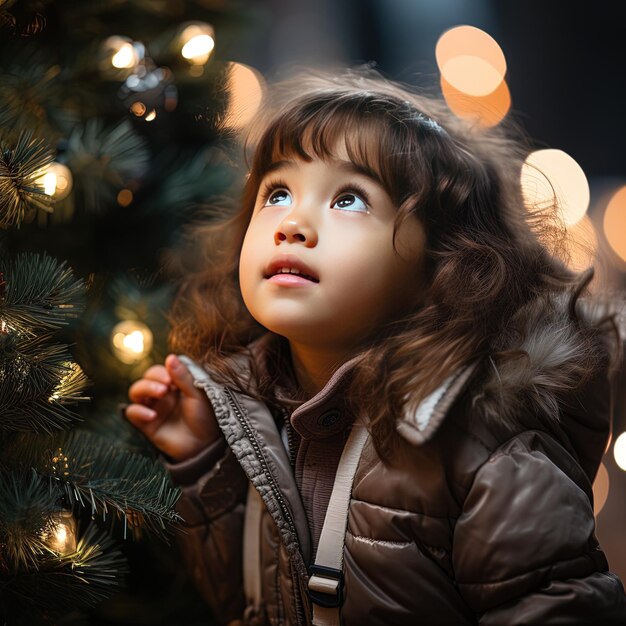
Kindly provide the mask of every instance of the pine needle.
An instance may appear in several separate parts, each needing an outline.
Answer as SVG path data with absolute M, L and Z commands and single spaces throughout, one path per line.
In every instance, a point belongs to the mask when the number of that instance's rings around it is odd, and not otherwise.
M 14 259 L 0 259 L 0 271 L 5 282 L 4 291 L 4 299 L 0 298 L 0 317 L 9 330 L 15 330 L 33 336 L 37 330 L 55 330 L 67 325 L 70 318 L 76 318 L 84 309 L 83 297 L 85 288 L 82 280 L 75 278 L 72 271 L 65 262 L 59 262 L 44 254 L 21 253 Z
M 133 533 L 137 536 L 146 531 L 167 540 L 167 530 L 181 521 L 173 507 L 180 496 L 180 490 L 172 487 L 166 469 L 155 460 L 122 448 L 105 438 L 86 431 L 76 430 L 57 435 L 53 439 L 29 436 L 18 439 L 7 453 L 9 457 L 7 463 L 18 464 L 26 459 L 41 475 L 46 476 L 64 489 L 68 502 L 76 504 L 105 519 L 113 513 L 117 519 L 128 525 Z
M 22 602 L 26 602 L 47 611 L 51 610 L 55 611 L 94 606 L 111 595 L 121 583 L 123 577 L 128 571 L 127 562 L 111 538 L 91 524 L 87 529 L 78 544 L 75 552 L 65 555 L 49 553 L 41 559 L 36 570 L 20 571 L 3 583 L 3 592 Z
M 53 159 L 53 155 L 50 149 L 43 139 L 33 137 L 33 132 L 29 130 L 21 133 L 15 145 L 11 146 L 4 143 L 0 145 L 0 229 L 18 225 L 24 220 L 25 216 L 37 209 L 41 209 L 48 212 L 52 211 L 53 198 L 45 194 L 42 184 L 38 180 L 41 176 L 42 171 Z

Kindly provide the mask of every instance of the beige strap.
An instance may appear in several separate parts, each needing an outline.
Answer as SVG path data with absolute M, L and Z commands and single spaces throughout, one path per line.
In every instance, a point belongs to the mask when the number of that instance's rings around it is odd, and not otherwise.
M 249 483 L 244 523 L 243 552 L 244 593 L 247 605 L 253 607 L 254 611 L 258 611 L 262 603 L 261 576 L 260 540 L 263 503 L 261 496 L 251 483 Z
M 355 422 L 345 446 L 338 467 L 331 496 L 323 525 L 314 565 L 310 567 L 311 573 L 308 587 L 313 606 L 313 625 L 318 626 L 339 626 L 343 589 L 343 575 L 342 571 L 345 536 L 353 481 L 361 454 L 369 434 L 364 423 L 360 420 Z

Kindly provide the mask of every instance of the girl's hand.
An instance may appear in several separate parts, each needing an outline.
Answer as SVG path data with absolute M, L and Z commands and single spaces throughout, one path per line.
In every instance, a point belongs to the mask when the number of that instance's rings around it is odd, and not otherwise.
M 184 364 L 175 355 L 169 354 L 165 361 L 165 366 L 157 365 L 150 367 L 141 378 L 130 386 L 128 395 L 132 403 L 125 410 L 126 418 L 145 435 L 157 448 L 178 462 L 190 458 L 218 439 L 220 432 L 213 410 L 205 393 L 194 386 L 192 376 Z

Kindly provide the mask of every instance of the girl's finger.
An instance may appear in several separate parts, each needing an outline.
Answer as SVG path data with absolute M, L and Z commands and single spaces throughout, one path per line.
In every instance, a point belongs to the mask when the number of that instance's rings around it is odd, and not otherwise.
M 171 377 L 165 366 L 161 365 L 153 365 L 145 371 L 142 377 L 143 378 L 156 381 L 167 385 L 171 384 Z
M 170 390 L 169 385 L 159 382 L 142 378 L 134 383 L 129 387 L 128 396 L 132 402 L 143 403 L 146 398 L 152 398 L 159 399 L 165 396 Z
M 176 355 L 170 354 L 165 361 L 166 368 L 171 376 L 173 382 L 182 393 L 189 397 L 202 397 L 202 392 L 194 386 L 192 375 L 187 368 Z
M 125 415 L 128 420 L 135 425 L 138 426 L 142 425 L 153 420 L 157 417 L 157 412 L 141 404 L 129 404 L 125 410 Z

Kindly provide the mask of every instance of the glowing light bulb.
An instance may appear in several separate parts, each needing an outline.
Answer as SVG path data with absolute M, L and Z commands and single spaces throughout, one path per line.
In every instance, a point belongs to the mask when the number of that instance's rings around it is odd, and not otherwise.
M 613 447 L 613 452 L 615 460 L 617 464 L 622 470 L 626 471 L 626 432 L 620 434 L 616 440 Z
M 115 68 L 122 69 L 131 68 L 137 63 L 137 58 L 132 44 L 128 43 L 124 43 L 111 59 L 111 63 Z
M 41 534 L 42 539 L 50 549 L 59 554 L 66 555 L 71 554 L 76 551 L 77 543 L 77 523 L 71 511 L 64 510 L 54 513 L 51 517 L 48 524 Z
M 181 53 L 184 58 L 195 64 L 200 64 L 204 63 L 208 60 L 209 56 L 215 45 L 215 43 L 212 37 L 208 35 L 199 35 L 194 37 L 184 45 Z
M 207 62 L 215 46 L 214 32 L 213 28 L 209 24 L 201 22 L 194 22 L 187 25 L 181 33 L 179 37 L 179 43 L 181 47 L 181 54 L 183 58 L 193 65 L 202 65 Z
M 111 340 L 113 351 L 119 360 L 127 364 L 131 364 L 139 361 L 146 357 L 152 349 L 153 341 L 153 335 L 149 328 L 141 322 L 128 320 L 118 323 L 113 329 L 111 336 Z
M 43 171 L 41 176 L 38 178 L 38 182 L 44 189 L 45 194 L 51 197 L 56 201 L 64 200 L 71 192 L 73 187 L 73 177 L 71 171 L 68 167 L 61 163 L 53 162 L 48 165 Z
M 110 36 L 101 45 L 99 56 L 99 65 L 101 70 L 106 73 L 116 72 L 119 70 L 131 70 L 137 66 L 144 55 L 145 49 L 141 43 L 135 42 L 128 37 L 116 36 Z
M 155 109 L 153 109 L 144 117 L 145 121 L 150 122 L 157 118 L 157 113 Z

